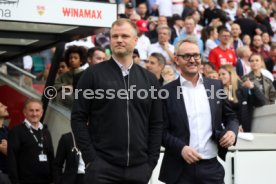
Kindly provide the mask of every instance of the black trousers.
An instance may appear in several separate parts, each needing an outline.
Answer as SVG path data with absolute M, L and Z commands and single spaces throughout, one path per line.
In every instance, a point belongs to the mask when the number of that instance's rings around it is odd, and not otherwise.
M 85 171 L 84 183 L 87 184 L 147 184 L 151 176 L 151 171 L 148 163 L 145 163 L 141 165 L 127 167 L 123 167 L 115 165 L 113 165 L 102 159 L 98 157 L 88 166 L 88 167 Z
M 186 164 L 184 169 L 181 175 L 175 184 L 224 184 L 224 178 L 225 172 L 223 166 L 218 162 L 217 158 L 214 158 L 206 160 L 202 160 L 196 163 L 190 165 Z
M 84 184 L 84 174 L 77 174 L 75 184 Z

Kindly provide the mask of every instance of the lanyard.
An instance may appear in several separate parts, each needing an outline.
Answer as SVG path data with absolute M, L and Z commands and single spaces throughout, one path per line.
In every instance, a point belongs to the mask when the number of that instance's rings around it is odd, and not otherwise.
M 41 143 L 39 143 L 39 142 L 31 127 L 26 123 L 24 123 L 27 128 L 28 128 L 30 132 L 33 136 L 38 145 L 39 148 L 41 148 L 41 152 L 43 155 L 43 136 L 41 131 Z

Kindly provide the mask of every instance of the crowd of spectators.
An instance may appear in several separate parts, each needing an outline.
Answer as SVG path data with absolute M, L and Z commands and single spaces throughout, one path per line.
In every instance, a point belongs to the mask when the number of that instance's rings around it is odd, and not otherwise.
M 209 78 L 222 81 L 227 96 L 240 122 L 240 131 L 250 132 L 254 108 L 275 103 L 276 95 L 275 88 L 276 82 L 276 3 L 272 0 L 258 0 L 252 1 L 242 0 L 238 1 L 233 0 L 137 0 L 123 0 L 118 2 L 118 18 L 127 18 L 137 25 L 138 41 L 132 57 L 135 63 L 145 68 L 154 74 L 162 86 L 176 79 L 181 73 L 175 61 L 175 48 L 180 40 L 189 37 L 195 38 L 200 50 L 201 55 L 179 55 L 185 60 L 202 60 L 202 75 Z M 65 44 L 64 58 L 60 60 L 55 86 L 59 93 L 63 89 L 70 91 L 75 88 L 80 77 L 87 67 L 91 67 L 110 58 L 112 53 L 110 47 L 110 30 L 105 28 L 104 32 Z M 26 56 L 19 60 L 23 69 L 36 75 L 42 80 L 46 80 L 53 51 L 49 49 L 40 53 Z M 56 101 L 71 109 L 73 99 L 64 99 L 60 101 L 61 97 Z M 6 155 L 6 145 L 4 136 L 0 145 L 0 156 Z M 26 85 L 32 85 L 31 79 L 25 78 Z M 6 107 L 0 103 L 1 108 L 6 111 Z

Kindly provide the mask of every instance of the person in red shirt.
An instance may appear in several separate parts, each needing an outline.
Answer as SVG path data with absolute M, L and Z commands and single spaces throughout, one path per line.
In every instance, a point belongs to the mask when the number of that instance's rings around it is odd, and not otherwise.
M 234 66 L 236 65 L 237 60 L 236 55 L 234 50 L 229 49 L 229 45 L 231 36 L 230 31 L 225 28 L 221 28 L 219 31 L 219 35 L 218 37 L 220 41 L 220 44 L 216 47 L 210 51 L 209 55 L 208 60 L 215 65 L 215 70 L 217 71 L 221 65 L 230 64 Z

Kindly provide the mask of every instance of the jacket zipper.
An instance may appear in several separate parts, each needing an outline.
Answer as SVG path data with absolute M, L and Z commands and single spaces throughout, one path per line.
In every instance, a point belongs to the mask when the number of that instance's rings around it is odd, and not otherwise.
M 128 76 L 127 85 L 124 77 L 126 76 L 123 76 L 123 80 L 124 82 L 125 88 L 127 91 L 127 125 L 128 133 L 127 137 L 128 135 L 127 151 L 127 167 L 129 166 L 130 154 L 130 150 L 129 152 L 130 146 L 130 129 L 129 114 L 129 81 L 130 73 L 129 71 Z

